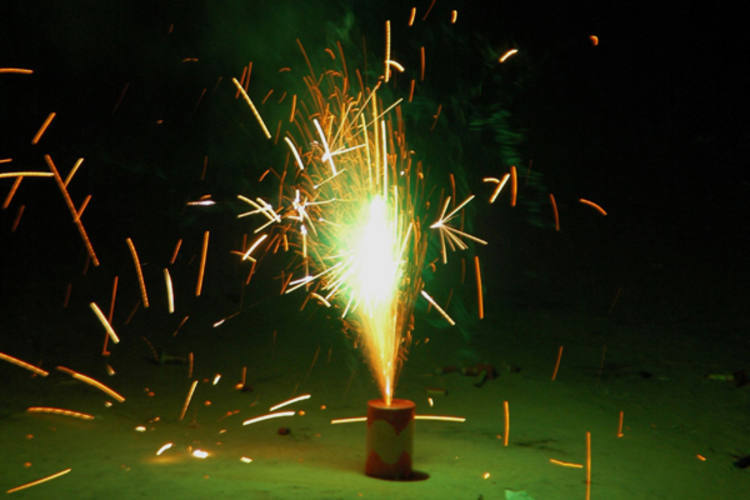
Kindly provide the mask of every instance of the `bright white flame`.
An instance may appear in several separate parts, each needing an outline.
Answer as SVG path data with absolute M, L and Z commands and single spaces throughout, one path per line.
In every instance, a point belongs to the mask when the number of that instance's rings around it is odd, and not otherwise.
M 375 309 L 388 302 L 394 294 L 397 283 L 399 265 L 397 252 L 398 246 L 394 239 L 394 232 L 389 223 L 388 208 L 384 200 L 376 196 L 370 203 L 366 217 L 359 233 L 355 238 L 353 251 L 356 264 L 356 269 L 353 286 L 361 300 L 365 302 L 366 312 L 370 317 L 375 313 Z

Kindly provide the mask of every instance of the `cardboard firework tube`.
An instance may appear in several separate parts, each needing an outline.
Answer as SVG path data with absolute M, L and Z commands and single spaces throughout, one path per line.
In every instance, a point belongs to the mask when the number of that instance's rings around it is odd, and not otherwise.
M 402 399 L 393 399 L 390 405 L 386 405 L 385 401 L 381 399 L 368 401 L 367 423 L 366 458 L 365 473 L 370 476 L 387 479 L 408 479 L 412 474 L 412 464 L 415 406 L 414 402 Z

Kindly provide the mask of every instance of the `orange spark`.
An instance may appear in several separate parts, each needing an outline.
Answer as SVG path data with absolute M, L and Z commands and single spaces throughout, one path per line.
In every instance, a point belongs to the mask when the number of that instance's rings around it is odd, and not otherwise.
M 478 310 L 479 318 L 482 319 L 484 318 L 484 312 L 483 299 L 482 284 L 479 257 L 475 255 L 474 259 L 476 279 L 477 284 L 478 302 Z
M 92 197 L 92 195 L 90 194 L 86 196 L 86 197 L 82 203 L 76 214 L 76 220 L 80 220 Z
M 6 494 L 11 494 L 43 483 L 57 478 L 67 474 L 72 470 L 70 467 L 59 472 L 25 484 L 12 488 L 6 491 Z
M 451 326 L 455 326 L 455 321 L 442 309 L 426 291 L 421 290 L 421 294 L 431 305 L 435 307 L 438 312 L 448 321 Z
M 207 229 L 204 233 L 202 249 L 198 280 L 196 286 L 196 297 L 200 296 L 202 291 L 204 274 L 210 233 Z
M 389 66 L 391 47 L 391 29 L 390 20 L 386 20 L 385 25 L 386 40 L 385 51 L 385 68 L 384 79 L 387 84 L 390 78 L 390 64 Z
M 180 322 L 178 326 L 175 330 L 172 335 L 174 338 L 179 332 L 179 331 L 189 318 L 189 315 L 186 315 Z
M 172 281 L 168 268 L 163 269 L 167 293 L 168 312 L 171 314 L 174 313 L 174 297 Z
M 250 98 L 240 83 L 233 76 L 232 81 L 242 95 L 244 99 L 250 108 L 253 114 L 260 125 L 267 139 L 271 139 L 272 137 L 263 120 L 261 116 Z
M 555 223 L 555 230 L 559 232 L 560 230 L 559 214 L 556 202 L 554 195 L 550 192 L 549 197 L 553 211 Z
M 408 102 L 411 103 L 413 99 L 415 87 L 415 79 L 412 79 L 411 81 Z
M 410 17 L 408 22 L 408 26 L 413 26 L 416 14 L 416 7 L 412 7 L 410 13 Z
M 20 222 L 22 216 L 25 210 L 25 204 L 23 204 L 20 206 L 11 228 L 11 232 L 15 232 Z
M 439 104 L 436 112 L 433 116 L 434 120 L 430 128 L 430 131 L 433 131 L 435 128 L 442 109 L 442 104 Z M 455 197 L 455 189 L 454 191 L 454 199 Z M 451 176 L 453 175 L 452 173 Z
M 623 411 L 620 411 L 619 414 L 618 428 L 617 435 L 616 433 L 617 438 L 622 438 L 624 435 L 622 431 L 623 427 L 623 419 L 624 415 Z
M 292 98 L 292 102 L 289 120 L 291 122 L 290 123 L 294 121 L 294 117 L 296 109 L 297 95 L 293 94 Z
M 64 310 L 68 307 L 69 301 L 71 295 L 72 289 L 72 283 L 69 282 L 66 287 L 66 291 L 63 306 Z M 106 336 L 105 334 L 105 339 L 108 338 L 107 334 Z
M 0 173 L 0 178 L 26 177 L 53 177 L 53 173 L 38 171 L 18 171 L 14 172 L 6 172 Z
M 111 325 L 98 306 L 95 302 L 91 302 L 90 307 L 97 317 L 109 336 L 115 344 L 119 343 L 119 339 Z
M 70 375 L 74 378 L 102 391 L 117 401 L 121 403 L 125 401 L 124 397 L 106 385 L 90 377 L 63 366 L 57 366 L 56 368 L 61 371 Z
M 431 2 L 425 14 L 422 19 L 424 21 L 426 21 L 427 18 L 430 13 L 436 2 L 436 0 L 431 0 Z
M 175 262 L 182 244 L 182 238 L 179 238 L 177 242 L 171 258 L 170 261 L 170 265 L 173 265 Z
M 583 464 L 576 463 L 563 461 L 552 458 L 550 458 L 549 461 L 550 463 L 564 467 L 581 469 L 583 468 Z
M 96 418 L 94 416 L 86 413 L 70 410 L 52 407 L 30 407 L 26 409 L 26 413 L 42 413 L 60 415 L 67 416 L 84 420 L 92 420 Z
M 197 379 L 192 382 L 192 383 L 184 403 L 179 417 L 179 421 L 182 421 L 193 396 L 195 389 L 198 383 Z
M 0 158 L 0 164 L 9 163 L 13 161 L 12 158 Z
M 426 61 L 425 54 L 425 50 L 424 46 L 420 46 L 420 81 L 424 81 L 425 73 Z
M 503 63 L 509 58 L 514 55 L 518 52 L 518 49 L 511 49 L 506 52 L 499 58 L 499 63 Z
M 398 71 L 403 73 L 405 70 L 404 66 L 394 60 L 390 59 L 386 61 L 387 66 L 392 66 L 398 70 Z
M 171 442 L 168 442 L 163 445 L 157 450 L 156 455 L 159 456 L 169 449 L 175 444 Z
M 563 354 L 563 350 L 564 346 L 559 346 L 559 347 L 557 356 L 556 361 L 551 379 L 553 381 L 555 381 L 558 372 L 562 354 Z
M 586 500 L 590 500 L 591 474 L 591 434 L 588 430 L 586 433 Z
M 458 14 L 457 10 L 452 10 L 451 13 L 451 18 L 450 20 L 451 24 L 455 24 L 457 20 Z
M 0 68 L 0 74 L 26 74 L 28 75 L 33 74 L 33 70 L 29 69 L 21 68 L 7 67 L 3 67 L 5 68 Z
M 506 448 L 508 446 L 509 434 L 510 419 L 509 412 L 509 405 L 507 400 L 503 401 L 504 415 L 504 428 L 503 443 Z
M 296 412 L 294 411 L 283 411 L 281 412 L 269 413 L 243 421 L 242 425 L 244 426 L 271 419 L 294 416 Z
M 110 306 L 107 318 L 110 323 L 112 322 L 116 298 L 119 279 L 119 275 L 115 275 L 113 280 L 113 284 L 110 303 Z
M 55 112 L 51 112 L 45 120 L 35 135 L 31 142 L 32 145 L 36 145 L 39 141 L 46 130 L 51 123 L 54 118 L 55 118 L 56 114 Z
M 495 189 L 490 197 L 489 202 L 490 204 L 494 203 L 494 202 L 507 182 L 510 177 L 510 173 L 506 173 L 498 183 Z M 488 181 L 490 180 L 492 179 L 488 179 Z
M 583 198 L 579 198 L 579 202 L 590 206 L 597 210 L 601 215 L 606 216 L 607 212 L 599 205 L 598 204 L 591 201 Z
M 73 218 L 73 220 L 83 240 L 84 244 L 95 267 L 99 267 L 99 261 L 96 255 L 83 225 L 76 217 L 77 211 L 58 171 L 50 155 L 46 154 L 44 157 L 63 196 L 65 202 Z
M 208 156 L 204 154 L 203 163 L 200 179 L 202 181 L 204 181 L 206 175 L 208 163 Z
M 425 420 L 436 421 L 453 422 L 462 423 L 466 421 L 465 417 L 450 416 L 432 415 L 415 415 L 415 420 Z
M 149 308 L 149 302 L 146 289 L 145 282 L 143 275 L 139 258 L 137 252 L 133 243 L 130 237 L 126 237 L 126 242 L 130 251 L 136 270 L 137 275 L 143 304 L 145 308 Z
M 131 82 L 127 82 L 124 86 L 112 110 L 112 115 L 114 115 L 117 111 L 125 96 L 129 88 Z
M 515 166 L 511 166 L 510 170 L 511 182 L 511 206 L 514 207 L 516 206 L 517 194 L 518 189 L 517 180 L 517 171 Z
M 269 408 L 269 412 L 273 412 L 276 410 L 294 403 L 305 400 L 310 399 L 311 395 L 309 394 L 305 394 L 300 396 L 289 399 L 275 405 Z
M 353 423 L 366 422 L 367 418 L 368 417 L 364 416 L 362 417 L 350 417 L 335 419 L 333 419 L 329 422 L 332 424 L 338 424 Z
M 31 371 L 36 374 L 44 377 L 48 376 L 49 372 L 28 363 L 10 355 L 0 352 L 0 359 L 25 369 Z
M 9 192 L 8 193 L 2 206 L 3 210 L 8 208 L 23 179 L 23 176 L 18 176 L 14 182 Z
M 589 38 L 593 46 L 598 46 L 599 44 L 599 37 L 596 35 L 590 35 Z
M 705 461 L 704 462 L 707 460 L 706 457 L 700 454 L 696 454 L 696 458 L 701 461 Z
M 243 66 L 243 71 L 241 77 L 239 81 L 241 86 L 244 85 L 245 78 L 247 74 L 248 70 L 248 66 Z M 235 95 L 235 99 L 239 98 L 240 92 L 238 88 Z
M 270 89 L 264 97 L 261 102 L 262 107 L 263 106 L 273 93 L 274 91 L 273 87 L 272 89 Z

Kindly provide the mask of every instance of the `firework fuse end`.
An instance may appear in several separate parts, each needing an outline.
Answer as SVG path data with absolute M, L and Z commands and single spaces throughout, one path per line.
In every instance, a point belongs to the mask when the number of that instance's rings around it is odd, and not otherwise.
M 415 405 L 412 401 L 401 399 L 393 399 L 389 406 L 383 399 L 368 401 L 367 421 L 366 458 L 365 473 L 369 476 L 386 479 L 409 479 L 412 475 L 413 442 L 415 423 Z

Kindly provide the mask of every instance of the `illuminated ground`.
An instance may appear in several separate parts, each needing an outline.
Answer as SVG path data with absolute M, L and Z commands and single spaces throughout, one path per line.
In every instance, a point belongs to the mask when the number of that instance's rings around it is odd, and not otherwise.
M 596 498 L 740 498 L 744 489 L 744 472 L 730 465 L 742 451 L 740 445 L 746 420 L 747 390 L 703 378 L 709 372 L 727 370 L 729 359 L 719 363 L 709 348 L 688 337 L 681 340 L 697 350 L 674 352 L 666 338 L 674 334 L 647 326 L 615 326 L 610 320 L 576 316 L 553 310 L 504 311 L 489 317 L 474 343 L 483 359 L 497 367 L 500 376 L 477 389 L 474 378 L 456 374 L 435 376 L 435 369 L 460 362 L 454 352 L 465 347 L 451 331 L 433 332 L 430 343 L 415 348 L 398 393 L 417 402 L 418 411 L 466 416 L 467 423 L 418 423 L 415 444 L 415 468 L 429 475 L 427 480 L 404 483 L 379 481 L 363 476 L 364 428 L 362 424 L 329 425 L 330 418 L 360 415 L 374 389 L 360 367 L 351 381 L 345 346 L 317 322 L 302 332 L 294 321 L 277 325 L 277 344 L 272 349 L 270 325 L 255 326 L 249 336 L 243 318 L 221 330 L 194 332 L 182 340 L 196 351 L 196 376 L 211 378 L 217 371 L 224 374 L 218 385 L 200 384 L 184 422 L 176 422 L 189 383 L 184 365 L 158 366 L 148 361 L 145 345 L 136 337 L 149 331 L 144 324 L 122 333 L 126 338 L 110 362 L 120 370 L 116 377 L 107 378 L 101 362 L 87 362 L 69 351 L 46 356 L 45 365 L 68 364 L 110 383 L 129 398 L 124 404 L 105 409 L 100 393 L 53 373 L 47 380 L 32 379 L 19 369 L 3 366 L 4 489 L 71 466 L 71 474 L 25 493 L 30 497 L 120 498 L 178 496 L 185 498 L 225 495 L 259 498 L 384 498 L 392 495 L 401 498 L 502 498 L 503 490 L 525 490 L 535 498 L 578 498 L 584 493 L 584 471 L 550 465 L 549 458 L 582 463 L 585 455 L 585 431 L 592 432 L 592 491 Z M 307 414 L 243 427 L 240 421 L 265 412 L 269 406 L 289 396 L 299 382 L 299 392 L 311 392 L 312 399 L 294 406 Z M 24 415 L 24 407 L 40 403 L 93 413 L 97 420 L 86 422 L 60 416 Z M 502 447 L 502 400 L 511 402 L 510 446 Z M 242 364 L 247 364 L 252 393 L 233 390 Z M 557 381 L 549 381 L 557 344 L 566 345 Z M 435 408 L 428 408 L 425 388 L 445 388 L 446 396 L 434 396 Z M 205 461 L 188 456 L 187 445 L 210 452 Z M 616 439 L 618 411 L 624 410 L 624 438 Z M 307 377 L 307 370 L 318 342 L 322 350 L 318 361 Z M 600 349 L 605 340 L 608 348 L 604 368 L 599 376 Z M 158 458 L 154 452 L 170 440 L 176 445 Z M 283 437 L 276 432 L 281 425 L 292 431 Z M 225 412 L 237 409 L 241 413 L 222 419 Z M 254 459 L 249 465 L 240 461 L 242 455 Z M 135 432 L 138 425 L 148 426 L 146 433 Z M 157 415 L 162 421 L 148 424 Z
M 14 158 L 0 170 L 47 169 L 42 154 L 51 154 L 64 176 L 78 156 L 87 158 L 69 188 L 76 204 L 93 194 L 83 220 L 103 265 L 86 266 L 86 253 L 56 186 L 48 179 L 25 179 L 9 208 L 0 211 L 0 351 L 51 371 L 46 379 L 0 360 L 0 492 L 68 468 L 68 475 L 14 494 L 20 498 L 307 498 L 584 499 L 585 470 L 550 464 L 550 459 L 585 465 L 587 432 L 591 433 L 592 499 L 743 498 L 748 488 L 750 385 L 738 383 L 749 370 L 745 209 L 749 183 L 738 172 L 744 144 L 733 118 L 736 103 L 727 97 L 743 80 L 722 76 L 737 58 L 696 52 L 710 36 L 693 35 L 676 43 L 654 28 L 657 43 L 612 28 L 602 19 L 619 18 L 614 12 L 544 21 L 522 8 L 489 16 L 460 4 L 457 38 L 483 58 L 475 31 L 500 48 L 516 42 L 527 49 L 506 72 L 528 76 L 513 112 L 528 131 L 524 151 L 560 202 L 562 231 L 555 233 L 547 201 L 510 209 L 507 196 L 491 207 L 481 176 L 503 173 L 497 163 L 464 165 L 469 189 L 477 194 L 476 232 L 491 243 L 471 250 L 482 257 L 486 319 L 477 321 L 473 274 L 459 284 L 460 254 L 452 254 L 447 278 L 430 283 L 441 303 L 455 287 L 451 312 L 460 324 L 452 329 L 433 311 L 417 311 L 414 343 L 395 395 L 416 401 L 418 413 L 464 416 L 466 423 L 417 422 L 414 463 L 421 480 L 389 482 L 364 477 L 364 424 L 330 425 L 330 419 L 362 415 L 377 391 L 365 366 L 337 321 L 312 304 L 299 311 L 303 295 L 278 296 L 283 256 L 270 256 L 245 288 L 248 267 L 231 254 L 254 225 L 236 219 L 235 194 L 252 194 L 259 174 L 277 157 L 227 80 L 253 59 L 253 96 L 279 84 L 282 64 L 304 69 L 294 39 L 301 36 L 311 53 L 332 36 L 343 12 L 362 16 L 362 5 L 301 10 L 294 2 L 227 12 L 201 5 L 184 11 L 161 1 L 152 16 L 126 6 L 87 11 L 17 2 L 0 21 L 13 42 L 0 57 L 0 67 L 34 67 L 34 76 L 0 74 L 0 158 Z M 460 101 L 446 80 L 461 76 L 469 94 L 476 65 L 431 51 L 424 93 Z M 470 130 L 441 123 L 434 136 L 428 133 L 435 108 L 415 108 L 427 116 L 412 133 L 431 148 L 473 140 Z M 113 323 L 122 342 L 100 356 L 104 331 L 89 308 L 91 300 L 107 310 L 114 276 L 120 279 Z M 391 1 L 366 30 L 369 50 L 380 58 L 381 18 L 391 17 L 404 26 L 409 10 Z M 243 427 L 241 421 L 266 413 L 271 405 L 305 392 L 312 397 L 289 408 L 305 413 Z M 120 404 L 58 370 L 57 365 L 74 369 L 110 385 L 127 398 Z M 138 248 L 152 307 L 132 312 L 141 299 L 126 237 Z M 93 414 L 94 421 L 25 412 L 29 406 L 52 406 Z M 203 295 L 195 297 L 203 231 L 211 230 Z M 168 315 L 162 271 L 168 266 L 175 284 L 176 312 Z M 480 365 L 493 366 L 498 377 L 484 382 L 459 372 Z M 606 219 L 576 201 L 583 194 L 599 200 L 610 211 Z M 50 111 L 59 113 L 37 147 L 29 141 Z M 207 209 L 184 205 L 209 192 L 219 204 Z M 503 447 L 503 400 L 510 408 L 509 446 Z M 447 173 L 462 166 L 436 164 L 440 189 L 447 187 Z M 590 31 L 601 33 L 603 56 L 591 55 Z M 178 418 L 192 381 L 200 381 L 182 422 Z M 410 41 L 394 22 L 395 54 Z M 149 345 L 179 361 L 155 363 Z M 518 197 L 529 201 L 534 186 L 525 178 Z M 556 380 L 550 380 L 559 346 L 565 346 Z M 179 237 L 185 241 L 175 265 L 168 264 Z M 432 15 L 445 20 L 449 7 L 438 2 Z M 0 179 L 1 202 L 14 180 Z M 235 389 L 245 366 L 247 391 Z M 616 436 L 620 411 L 624 414 L 623 437 Z M 195 448 L 210 453 L 204 460 L 189 455 Z M 700 76 L 689 72 L 702 53 Z M 193 377 L 184 361 L 194 353 Z M 158 457 L 156 451 L 169 441 L 174 445 Z M 706 164 L 719 169 L 709 180 Z M 207 156 L 207 178 L 199 180 Z

